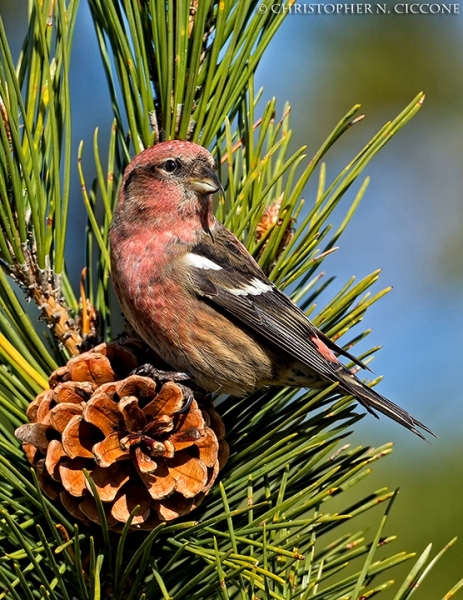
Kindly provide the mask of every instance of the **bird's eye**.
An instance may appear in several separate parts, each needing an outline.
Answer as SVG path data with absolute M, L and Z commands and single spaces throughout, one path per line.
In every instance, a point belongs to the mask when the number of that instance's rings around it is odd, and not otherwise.
M 163 168 L 166 172 L 171 173 L 172 173 L 177 170 L 178 166 L 178 163 L 174 160 L 169 159 L 168 161 L 167 159 L 163 165 Z

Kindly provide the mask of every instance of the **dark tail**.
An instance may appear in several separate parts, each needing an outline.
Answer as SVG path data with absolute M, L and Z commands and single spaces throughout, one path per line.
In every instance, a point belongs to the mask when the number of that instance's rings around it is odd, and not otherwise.
M 392 419 L 408 429 L 424 440 L 428 441 L 419 429 L 424 431 L 435 437 L 437 437 L 432 430 L 412 416 L 400 407 L 364 384 L 351 373 L 347 368 L 343 367 L 338 373 L 340 381 L 340 386 L 343 391 L 352 395 L 358 400 L 361 405 L 365 407 L 368 412 L 379 418 L 375 411 L 378 411 Z

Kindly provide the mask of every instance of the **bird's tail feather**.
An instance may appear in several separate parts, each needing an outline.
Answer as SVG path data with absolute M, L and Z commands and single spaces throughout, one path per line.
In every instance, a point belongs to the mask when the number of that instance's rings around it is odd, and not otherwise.
M 342 390 L 353 395 L 368 411 L 377 417 L 375 410 L 383 414 L 394 420 L 411 431 L 424 440 L 428 441 L 419 429 L 424 431 L 437 438 L 435 433 L 420 421 L 416 419 L 403 409 L 364 384 L 358 379 L 347 369 L 342 369 L 339 375 Z

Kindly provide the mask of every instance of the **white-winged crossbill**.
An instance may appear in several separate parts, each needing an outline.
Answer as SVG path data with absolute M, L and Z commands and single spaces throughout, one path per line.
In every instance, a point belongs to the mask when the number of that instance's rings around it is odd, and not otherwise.
M 110 238 L 112 276 L 116 293 L 126 317 L 143 340 L 174 368 L 188 373 L 196 384 L 205 390 L 241 396 L 267 386 L 323 387 L 337 382 L 342 393 L 354 396 L 370 413 L 378 410 L 423 438 L 418 428 L 432 434 L 431 430 L 398 406 L 364 384 L 339 361 L 335 353 L 346 356 L 364 368 L 361 362 L 339 347 L 313 325 L 296 305 L 268 279 L 240 241 L 213 216 L 213 194 L 222 189 L 214 169 L 214 159 L 206 149 L 192 142 L 168 141 L 149 148 L 134 158 L 125 172 L 111 227 Z

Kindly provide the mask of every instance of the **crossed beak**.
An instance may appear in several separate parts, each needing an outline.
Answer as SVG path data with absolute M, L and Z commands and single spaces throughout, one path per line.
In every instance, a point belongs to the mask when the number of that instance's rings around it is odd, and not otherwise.
M 204 195 L 208 195 L 213 194 L 220 190 L 223 194 L 224 190 L 215 172 L 207 167 L 201 165 L 197 172 L 193 173 L 190 179 L 190 184 L 193 190 L 199 194 Z

